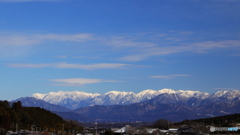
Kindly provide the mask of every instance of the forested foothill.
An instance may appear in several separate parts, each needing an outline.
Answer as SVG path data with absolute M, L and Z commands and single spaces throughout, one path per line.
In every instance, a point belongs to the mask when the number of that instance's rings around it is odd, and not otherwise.
M 237 114 L 232 114 L 220 116 L 208 118 L 204 118 L 191 120 L 185 120 L 179 123 L 175 123 L 178 124 L 186 124 L 197 123 L 201 123 L 205 125 L 209 125 L 221 127 L 227 127 L 236 126 L 236 124 L 240 123 L 240 113 L 235 113 Z
M 1 134 L 2 134 L 10 130 L 11 131 L 23 130 L 36 131 L 45 131 L 54 133 L 55 132 L 68 132 L 73 131 L 78 132 L 82 131 L 82 128 L 77 121 L 64 121 L 62 118 L 55 114 L 42 108 L 36 107 L 23 107 L 20 101 L 11 104 L 7 101 L 0 101 L 0 130 Z

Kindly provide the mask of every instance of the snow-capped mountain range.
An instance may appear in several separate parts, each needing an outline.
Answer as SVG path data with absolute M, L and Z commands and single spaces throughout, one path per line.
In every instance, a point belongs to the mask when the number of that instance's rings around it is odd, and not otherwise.
M 129 92 L 111 91 L 104 94 L 79 92 L 80 91 L 66 91 L 52 92 L 45 94 L 36 93 L 32 95 L 32 97 L 43 100 L 49 103 L 56 105 L 60 105 L 72 110 L 84 107 L 96 105 L 124 105 L 142 102 L 147 101 L 154 98 L 158 96 L 158 102 L 161 101 L 161 103 L 175 103 L 182 102 L 186 103 L 192 100 L 192 101 L 191 103 L 187 103 L 191 106 L 198 104 L 198 103 L 192 102 L 194 101 L 201 101 L 209 97 L 216 97 L 216 96 L 220 97 L 221 96 L 220 92 L 219 94 L 212 95 L 208 93 L 203 92 L 186 90 L 186 91 L 182 90 L 174 91 L 176 90 L 168 89 L 155 90 L 147 89 L 149 90 L 144 90 L 138 93 Z M 221 93 L 223 94 L 221 95 L 225 94 L 227 93 Z M 152 101 L 155 102 L 157 101 Z
M 111 91 L 103 94 L 93 93 L 95 94 L 76 91 L 66 91 L 52 92 L 45 94 L 36 93 L 29 97 L 20 98 L 11 102 L 21 101 L 24 106 L 34 106 L 41 107 L 56 113 L 66 119 L 71 119 L 85 121 L 99 119 L 113 121 L 127 121 L 153 121 L 161 118 L 176 121 L 180 121 L 186 119 L 190 119 L 203 118 L 236 113 L 240 113 L 240 90 L 224 91 L 220 91 L 210 94 L 205 92 L 185 90 L 177 90 L 167 89 L 155 90 L 147 89 L 149 90 L 144 90 L 138 93 L 129 92 Z

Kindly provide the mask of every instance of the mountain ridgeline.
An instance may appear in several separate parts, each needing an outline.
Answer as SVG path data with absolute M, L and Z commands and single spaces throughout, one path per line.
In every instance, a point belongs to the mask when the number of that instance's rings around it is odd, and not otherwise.
M 163 89 L 158 91 L 152 90 L 145 90 L 138 93 L 128 92 L 111 91 L 104 94 L 100 94 L 96 93 L 95 94 L 82 92 L 74 91 L 70 92 L 66 91 L 66 92 L 61 91 L 57 92 L 52 92 L 45 94 L 41 94 L 37 93 L 32 95 L 32 97 L 43 100 L 49 103 L 57 105 L 60 105 L 72 110 L 84 107 L 96 105 L 102 105 L 106 106 L 113 105 L 126 105 L 130 104 L 143 102 L 154 98 L 158 96 L 162 96 L 163 97 L 162 102 L 165 103 L 171 103 L 168 101 L 181 102 L 185 102 L 188 100 L 195 100 L 190 98 L 196 98 L 196 100 L 202 100 L 208 97 L 209 97 L 210 94 L 208 93 L 196 91 L 182 91 L 184 90 L 175 91 L 171 89 Z M 168 99 L 164 98 L 168 96 L 172 96 L 171 99 L 167 100 Z M 192 104 L 189 105 L 192 106 Z
M 100 119 L 110 121 L 154 121 L 158 119 L 167 119 L 173 121 L 181 121 L 187 119 L 193 119 L 211 117 L 222 115 L 231 114 L 240 112 L 240 91 L 236 90 L 228 91 L 219 91 L 215 93 L 211 94 L 203 92 L 195 91 L 187 91 L 181 90 L 175 91 L 171 89 L 163 89 L 158 91 L 152 90 L 145 90 L 139 93 L 127 92 L 111 91 L 107 93 L 103 94 L 96 94 L 75 91 L 71 92 L 51 92 L 47 94 L 41 94 L 37 93 L 32 95 L 32 97 L 21 98 L 17 100 L 22 101 L 25 106 L 37 106 L 42 107 L 51 111 L 55 112 L 64 118 L 70 118 L 80 121 L 93 121 L 96 119 Z M 41 101 L 41 104 L 38 103 Z

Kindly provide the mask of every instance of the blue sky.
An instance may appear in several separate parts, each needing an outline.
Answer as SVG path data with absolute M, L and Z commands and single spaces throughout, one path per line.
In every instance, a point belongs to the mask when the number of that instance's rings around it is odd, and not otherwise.
M 239 90 L 240 64 L 240 1 L 236 0 L 100 0 L 0 0 L 0 69 L 1 73 L 0 82 L 0 99 L 9 100 L 32 95 L 34 93 L 44 93 L 60 91 L 82 91 L 92 93 L 104 93 L 110 91 L 131 91 L 137 93 L 146 89 L 152 89 L 157 90 L 165 88 L 170 88 L 176 90 L 192 90 L 212 93 L 221 90 Z

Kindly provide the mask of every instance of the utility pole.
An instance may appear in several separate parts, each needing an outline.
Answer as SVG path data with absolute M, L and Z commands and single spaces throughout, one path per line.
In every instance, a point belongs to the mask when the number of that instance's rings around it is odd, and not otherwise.
M 64 125 L 63 123 L 62 128 L 63 134 L 64 132 Z
M 16 132 L 18 132 L 18 124 L 16 122 Z
M 203 119 L 203 133 L 204 131 L 204 117 Z
M 96 123 L 96 135 L 97 135 L 97 123 L 98 125 L 97 121 L 97 119 L 95 125 Z

